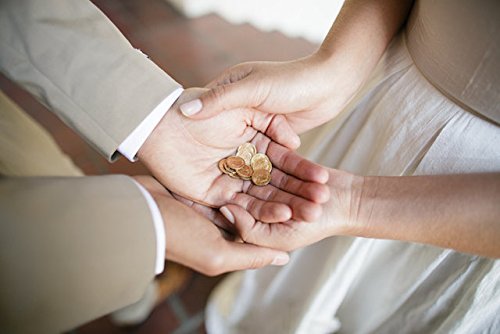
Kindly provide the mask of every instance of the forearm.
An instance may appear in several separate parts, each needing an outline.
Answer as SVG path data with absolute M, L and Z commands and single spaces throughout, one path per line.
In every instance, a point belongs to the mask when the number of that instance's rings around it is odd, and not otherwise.
M 20 1 L 11 0 L 0 2 L 0 49 L 0 70 L 13 80 L 19 83 L 37 97 L 70 126 L 108 158 L 112 159 L 117 148 L 127 137 L 162 101 L 179 87 L 176 82 L 138 50 L 134 49 L 127 40 L 105 15 L 89 1 L 66 1 L 48 0 L 44 1 L 28 0 Z
M 400 30 L 406 19 L 414 0 L 347 0 L 344 5 L 327 36 L 315 56 L 326 64 L 334 74 L 346 83 L 342 86 L 337 85 L 336 89 L 342 88 L 352 94 L 358 89 L 374 68 L 393 37 Z
M 2 287 L 0 294 L 0 333 L 60 333 L 137 301 L 144 292 L 147 285 L 154 277 L 154 254 L 155 235 L 148 206 L 136 185 L 127 176 L 107 175 L 87 177 L 44 177 L 0 178 L 0 265 L 0 280 Z
M 441 247 L 455 249 L 459 251 L 493 257 L 500 257 L 500 247 L 498 243 L 500 236 L 500 172 L 489 174 L 473 174 L 430 176 L 390 177 L 365 177 L 363 182 L 357 186 L 360 200 L 352 206 L 352 220 L 356 228 L 355 234 L 364 237 L 399 240 L 429 244 Z

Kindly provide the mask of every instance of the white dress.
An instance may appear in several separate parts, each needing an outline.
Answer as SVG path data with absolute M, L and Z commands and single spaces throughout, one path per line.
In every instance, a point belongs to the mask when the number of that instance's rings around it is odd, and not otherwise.
M 214 290 L 207 306 L 206 324 L 208 332 L 214 334 L 237 333 L 356 333 L 500 333 L 500 261 L 420 244 L 386 240 L 346 237 L 332 237 L 292 253 L 290 264 L 281 268 L 273 267 L 231 274 Z M 394 40 L 368 82 L 358 96 L 336 119 L 303 137 L 302 153 L 321 164 L 363 175 L 412 175 L 500 171 L 500 128 L 495 121 L 459 106 L 455 98 L 446 96 L 425 78 L 409 54 L 406 37 L 400 35 Z M 500 98 L 496 97 L 496 109 L 500 104 Z

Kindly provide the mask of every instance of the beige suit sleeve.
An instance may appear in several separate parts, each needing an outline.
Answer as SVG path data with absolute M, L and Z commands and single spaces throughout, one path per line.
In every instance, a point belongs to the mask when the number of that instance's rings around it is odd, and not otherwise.
M 52 178 L 0 178 L 0 333 L 54 333 L 67 330 L 138 300 L 154 276 L 156 250 L 155 233 L 151 215 L 146 202 L 138 188 L 128 176 L 108 176 Z
M 104 14 L 89 1 L 27 0 L 1 0 L 0 5 L 0 69 L 8 76 L 22 85 L 37 97 L 100 152 L 111 160 L 115 154 L 117 148 L 123 141 L 158 104 L 180 86 L 141 52 L 133 47 Z

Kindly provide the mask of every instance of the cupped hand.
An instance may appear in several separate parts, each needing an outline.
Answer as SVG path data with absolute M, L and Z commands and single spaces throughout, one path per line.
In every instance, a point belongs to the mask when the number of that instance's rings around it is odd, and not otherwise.
M 356 223 L 356 215 L 359 204 L 360 194 L 358 190 L 363 181 L 362 177 L 329 168 L 329 180 L 327 184 L 329 186 L 331 195 L 329 201 L 324 204 L 322 214 L 315 222 L 307 222 L 296 220 L 290 220 L 285 222 L 272 224 L 263 223 L 255 219 L 242 208 L 235 205 L 222 206 L 220 210 L 227 219 L 232 222 L 241 239 L 248 243 L 288 251 L 303 247 L 334 235 L 356 235 L 358 227 Z M 261 189 L 253 189 L 250 193 L 258 198 L 267 196 Z
M 249 62 L 240 64 L 226 70 L 207 86 L 210 90 L 202 94 L 198 100 L 191 101 L 181 106 L 181 110 L 189 117 L 199 119 L 213 116 L 222 111 L 240 107 L 252 108 L 267 113 L 284 115 L 295 132 L 301 133 L 324 123 L 335 116 L 353 95 L 355 88 L 350 81 L 344 80 L 345 76 L 341 75 L 341 71 L 333 72 L 334 67 L 319 52 L 306 58 L 287 62 Z
M 206 275 L 212 276 L 235 270 L 254 269 L 270 265 L 283 265 L 287 263 L 289 258 L 287 253 L 272 249 L 233 241 L 226 239 L 219 229 L 202 215 L 173 198 L 167 190 L 153 178 L 149 176 L 137 176 L 133 178 L 147 189 L 156 202 L 162 216 L 166 232 L 166 258 L 189 267 Z M 215 222 L 224 220 L 214 209 L 204 208 L 204 210 L 209 211 L 211 217 Z
M 313 220 L 321 214 L 321 203 L 327 200 L 329 193 L 328 189 L 324 184 L 329 176 L 325 169 L 296 155 L 290 149 L 276 143 L 280 142 L 292 148 L 298 145 L 297 137 L 282 116 L 263 113 L 244 108 L 225 111 L 209 119 L 197 120 L 186 118 L 178 109 L 179 104 L 197 97 L 205 91 L 201 89 L 190 89 L 185 91 L 178 102 L 165 116 L 144 144 L 138 154 L 140 159 L 159 181 L 171 191 L 198 203 L 214 207 L 219 207 L 225 204 L 235 204 L 245 208 L 254 218 L 267 222 L 275 222 L 293 219 Z M 217 166 L 218 161 L 235 153 L 236 147 L 245 142 L 253 142 L 259 151 L 267 154 L 274 166 L 271 184 L 261 188 L 267 192 L 266 198 L 258 198 L 250 194 L 255 187 L 248 181 L 233 179 L 221 173 Z

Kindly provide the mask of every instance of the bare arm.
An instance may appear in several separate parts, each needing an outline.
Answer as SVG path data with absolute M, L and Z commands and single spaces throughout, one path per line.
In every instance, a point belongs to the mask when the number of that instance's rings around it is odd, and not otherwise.
M 344 79 L 351 78 L 345 88 L 347 95 L 352 95 L 372 71 L 395 34 L 400 30 L 407 17 L 414 0 L 387 0 L 383 1 L 371 0 L 352 0 L 346 2 L 321 46 L 317 52 L 317 56 L 328 64 L 331 73 Z
M 191 101 L 181 106 L 181 110 L 189 117 L 204 118 L 212 116 L 222 111 L 238 107 L 252 107 L 264 112 L 276 114 L 284 114 L 296 132 L 300 133 L 319 125 L 335 117 L 354 95 L 368 77 L 391 40 L 405 22 L 413 0 L 352 0 L 346 2 L 319 50 L 308 57 L 286 62 L 252 62 L 240 64 L 225 71 L 209 85 L 210 90 L 201 95 L 199 99 Z
M 328 184 L 331 194 L 329 202 L 324 205 L 323 215 L 316 221 L 309 223 L 290 221 L 280 224 L 267 224 L 254 221 L 252 217 L 242 209 L 232 205 L 225 206 L 231 211 L 235 225 L 243 239 L 248 242 L 283 250 L 292 250 L 318 241 L 331 236 L 343 235 L 417 242 L 479 255 L 500 258 L 500 173 L 423 176 L 385 177 L 368 177 L 358 176 L 338 170 L 331 169 Z M 225 214 L 225 209 L 220 211 Z
M 394 177 L 364 177 L 364 182 L 355 187 L 359 193 L 359 205 L 352 206 L 353 233 L 358 236 L 399 240 L 429 244 L 441 247 L 454 249 L 464 252 L 493 257 L 500 257 L 500 172 L 489 174 L 474 174 Z

